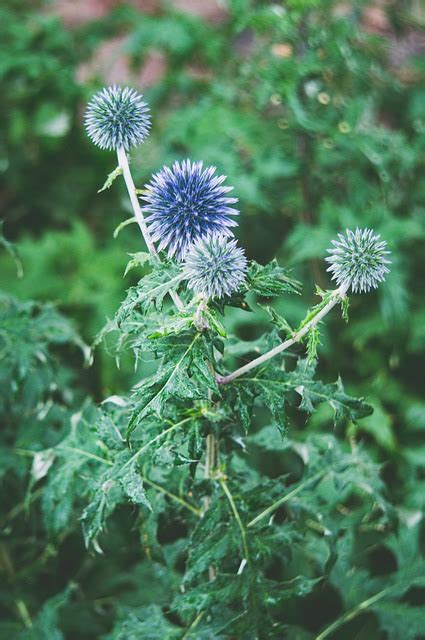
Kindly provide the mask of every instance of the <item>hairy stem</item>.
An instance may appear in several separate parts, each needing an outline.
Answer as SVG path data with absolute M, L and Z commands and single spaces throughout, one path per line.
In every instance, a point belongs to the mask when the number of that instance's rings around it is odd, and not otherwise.
M 231 373 L 225 376 L 219 376 L 217 379 L 218 384 L 226 384 L 238 378 L 254 368 L 258 367 L 266 362 L 270 359 L 278 355 L 299 341 L 308 333 L 310 329 L 318 324 L 327 313 L 345 297 L 348 288 L 345 284 L 334 291 L 328 303 L 319 310 L 290 338 L 271 350 L 255 359 Z
M 118 163 L 122 171 L 136 221 L 139 226 L 149 252 L 159 260 L 158 254 L 147 227 L 136 193 L 136 188 L 131 173 L 126 152 L 123 147 L 119 147 L 117 150 Z M 174 303 L 178 310 L 183 310 L 184 306 L 182 301 L 176 292 L 170 291 L 170 295 Z

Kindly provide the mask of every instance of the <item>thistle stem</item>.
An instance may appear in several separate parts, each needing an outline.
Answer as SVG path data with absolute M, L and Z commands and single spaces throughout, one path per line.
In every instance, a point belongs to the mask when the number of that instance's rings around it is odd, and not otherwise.
M 294 344 L 300 341 L 309 331 L 312 327 L 316 326 L 329 311 L 345 297 L 349 285 L 342 285 L 334 291 L 328 303 L 321 309 L 291 337 L 276 347 L 229 374 L 225 376 L 219 376 L 216 381 L 222 385 L 231 382 L 253 369 L 263 364 L 272 358 L 286 350 Z
M 140 229 L 149 252 L 159 261 L 159 257 L 156 249 L 151 237 L 136 194 L 136 188 L 131 173 L 126 152 L 122 146 L 117 149 L 117 154 L 119 166 L 121 168 L 135 217 Z M 184 306 L 182 301 L 176 292 L 170 290 L 170 295 L 175 305 L 179 311 L 183 310 Z
M 148 249 L 151 254 L 157 257 L 157 252 L 151 238 L 142 212 L 138 200 L 136 193 L 136 188 L 131 173 L 126 152 L 123 147 L 118 147 L 117 152 L 118 162 L 123 174 L 129 196 L 133 210 L 135 218 L 139 226 Z
M 210 481 L 213 477 L 215 468 L 217 463 L 218 447 L 218 442 L 214 434 L 209 433 L 206 438 L 206 447 L 204 477 Z M 215 567 L 211 565 L 208 569 L 209 579 L 211 581 L 215 579 L 217 575 Z M 211 500 L 210 496 L 205 496 L 204 501 L 204 513 L 209 508 Z

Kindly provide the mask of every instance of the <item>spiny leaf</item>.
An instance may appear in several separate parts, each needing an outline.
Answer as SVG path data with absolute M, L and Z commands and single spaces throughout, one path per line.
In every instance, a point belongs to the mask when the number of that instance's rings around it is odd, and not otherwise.
M 260 402 L 270 410 L 279 429 L 284 432 L 286 424 L 285 402 L 291 400 L 294 390 L 301 396 L 300 408 L 308 413 L 312 413 L 317 405 L 326 402 L 331 406 L 334 412 L 335 424 L 345 418 L 353 421 L 371 414 L 374 409 L 362 399 L 358 399 L 345 394 L 340 378 L 334 383 L 326 384 L 314 379 L 314 367 L 310 366 L 306 361 L 300 360 L 295 370 L 287 373 L 270 362 L 266 368 L 235 380 L 229 384 L 231 401 L 245 428 L 249 426 L 249 415 L 252 410 L 254 399 Z
M 287 270 L 277 264 L 278 261 L 274 260 L 264 266 L 260 265 L 253 260 L 248 271 L 247 279 L 249 288 L 256 293 L 262 296 L 269 297 L 273 297 L 281 295 L 284 293 L 299 293 L 301 284 L 289 276 Z
M 187 332 L 178 336 L 170 335 L 157 338 L 153 347 L 163 352 L 163 359 L 156 374 L 145 380 L 135 389 L 134 395 L 135 407 L 127 432 L 127 438 L 145 416 L 152 414 L 161 415 L 167 415 L 167 407 L 171 399 L 182 401 L 208 398 L 209 390 L 217 393 L 218 389 L 214 374 L 210 366 L 212 345 L 207 342 L 208 338 L 202 334 Z
M 92 483 L 90 489 L 90 501 L 81 516 L 86 546 L 92 544 L 97 551 L 101 552 L 98 542 L 98 537 L 105 529 L 108 517 L 112 514 L 118 504 L 124 503 L 126 497 L 133 503 L 150 509 L 150 503 L 145 492 L 142 479 L 136 467 L 137 460 L 132 457 L 131 453 L 128 449 L 124 449 L 119 453 L 115 455 L 113 464 L 109 465 Z
M 160 607 L 156 603 L 148 606 L 131 609 L 123 609 L 117 623 L 111 633 L 104 637 L 107 640 L 137 640 L 141 639 L 146 640 L 176 640 L 181 638 L 181 630 L 173 625 L 164 615 Z
M 307 364 L 313 364 L 317 358 L 317 353 L 318 347 L 321 343 L 320 342 L 320 335 L 319 330 L 317 325 L 312 325 L 309 330 L 307 336 Z
M 146 263 L 150 261 L 151 257 L 150 253 L 144 252 L 138 252 L 133 254 L 129 254 L 132 258 L 127 264 L 124 274 L 125 277 L 131 269 L 138 267 L 143 267 Z
M 177 289 L 178 285 L 182 278 L 181 270 L 176 264 L 170 263 L 156 264 L 154 269 L 148 274 L 142 278 L 136 286 L 129 289 L 126 298 L 122 304 L 116 315 L 116 320 L 118 324 L 122 323 L 131 314 L 135 311 L 142 313 L 146 313 L 153 307 L 159 311 L 162 307 L 164 298 L 169 292 Z
M 269 315 L 272 323 L 276 326 L 278 330 L 289 336 L 292 336 L 293 330 L 285 318 L 278 313 L 274 308 L 267 305 L 260 305 Z
M 97 193 L 100 193 L 110 188 L 117 177 L 121 175 L 122 173 L 122 167 L 118 166 L 110 173 L 109 173 L 103 185 L 98 191 Z

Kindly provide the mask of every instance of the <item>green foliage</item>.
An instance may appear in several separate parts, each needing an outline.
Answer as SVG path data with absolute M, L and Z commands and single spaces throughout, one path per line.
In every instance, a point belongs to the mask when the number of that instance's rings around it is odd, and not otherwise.
M 124 2 L 93 22 L 71 30 L 49 14 L 54 4 L 11 3 L 1 9 L 0 34 L 6 45 L 0 68 L 3 142 L 0 149 L 2 200 L 7 203 L 6 231 L 18 247 L 2 237 L 0 320 L 0 458 L 1 464 L 0 637 L 108 639 L 246 638 L 318 640 L 343 638 L 418 640 L 423 633 L 425 573 L 423 548 L 425 410 L 420 386 L 424 345 L 423 237 L 424 67 L 415 41 L 424 17 L 415 4 L 391 3 L 384 9 L 363 1 L 347 8 L 334 0 L 278 3 L 231 0 L 222 23 L 211 23 L 166 5 L 149 16 Z M 131 161 L 137 184 L 141 189 L 152 171 L 179 158 L 203 159 L 228 175 L 240 203 L 240 240 L 251 260 L 246 289 L 228 299 L 207 305 L 190 297 L 176 263 L 149 259 L 126 201 L 114 158 L 89 147 L 82 137 L 81 105 L 84 92 L 76 81 L 78 66 L 108 40 L 124 33 L 125 58 L 136 73 L 153 52 L 162 54 L 166 72 L 145 93 L 153 114 L 153 134 Z M 287 351 L 224 385 L 221 377 L 298 334 L 332 299 L 322 259 L 335 232 L 354 226 L 373 226 L 392 246 L 391 274 L 376 296 L 352 297 L 347 327 L 335 310 Z M 82 367 L 87 351 L 75 327 L 89 343 L 108 319 L 98 338 L 92 369 Z M 381 36 L 370 32 L 373 10 L 386 20 Z M 169 293 L 179 291 L 184 309 L 174 310 Z M 313 279 L 320 285 L 318 305 L 311 298 Z M 348 300 L 340 301 L 343 318 L 348 319 Z M 117 373 L 110 351 L 125 370 Z

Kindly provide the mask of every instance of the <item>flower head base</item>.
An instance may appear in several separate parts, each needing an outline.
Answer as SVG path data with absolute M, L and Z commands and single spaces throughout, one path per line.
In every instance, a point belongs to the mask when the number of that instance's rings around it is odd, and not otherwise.
M 184 274 L 188 281 L 188 286 L 198 294 L 204 295 L 207 299 L 227 297 L 238 290 L 245 280 L 245 276 L 247 268 L 247 260 L 242 249 L 237 246 L 236 240 L 219 235 L 197 239 L 187 252 L 183 268 Z
M 380 282 L 384 281 L 385 275 L 389 270 L 386 265 L 391 263 L 384 257 L 390 253 L 386 249 L 386 242 L 380 240 L 380 236 L 374 234 L 373 230 L 356 228 L 354 232 L 350 230 L 346 230 L 345 234 L 338 234 L 338 240 L 331 241 L 334 247 L 327 252 L 331 254 L 325 260 L 331 264 L 326 271 L 332 272 L 332 279 L 336 280 L 339 285 L 349 288 L 354 292 L 367 292 L 372 289 L 377 288 Z
M 88 105 L 85 117 L 85 125 L 89 136 L 94 143 L 102 149 L 115 150 L 122 147 L 127 151 L 131 148 L 142 143 L 149 133 L 150 121 L 149 110 L 141 95 L 134 90 L 127 87 L 123 88 L 114 85 L 113 87 L 105 88 L 94 96 Z
M 216 168 L 212 166 L 204 169 L 202 161 L 191 163 L 189 159 L 181 163 L 175 162 L 172 168 L 165 167 L 158 173 L 154 175 L 149 185 L 145 186 L 146 192 L 142 198 L 146 203 L 144 210 L 148 215 L 149 230 L 154 242 L 159 242 L 158 250 L 166 249 L 170 257 L 175 255 L 179 259 L 183 259 L 188 249 L 198 238 L 217 233 L 223 236 L 233 236 L 230 228 L 238 225 L 231 217 L 239 213 L 229 205 L 236 203 L 238 199 L 226 196 L 233 187 L 223 186 L 226 176 L 215 175 Z

